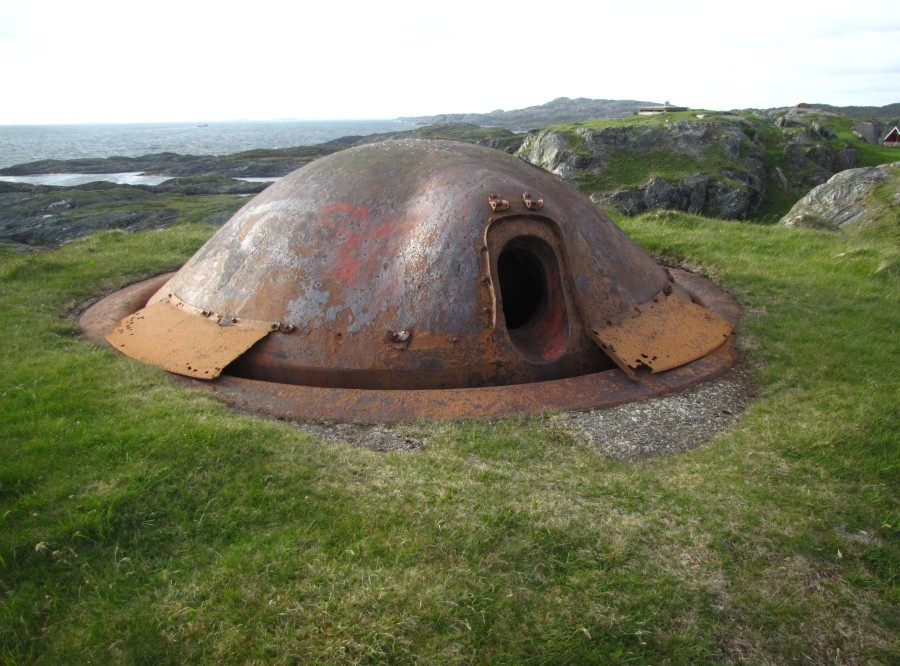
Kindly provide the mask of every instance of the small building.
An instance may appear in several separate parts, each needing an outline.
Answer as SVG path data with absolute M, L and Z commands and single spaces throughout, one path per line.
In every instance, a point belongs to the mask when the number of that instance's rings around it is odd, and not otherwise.
M 885 136 L 882 142 L 884 146 L 893 147 L 900 147 L 900 129 L 895 125 L 892 130 Z
M 664 105 L 660 106 L 639 107 L 637 111 L 637 115 L 648 115 L 663 114 L 671 112 L 684 112 L 689 110 L 687 107 L 673 106 L 667 100 Z

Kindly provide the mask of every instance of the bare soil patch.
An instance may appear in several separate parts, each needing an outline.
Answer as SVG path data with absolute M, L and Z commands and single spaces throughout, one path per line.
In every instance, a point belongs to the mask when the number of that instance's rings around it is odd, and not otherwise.
M 334 423 L 302 423 L 298 425 L 302 430 L 331 442 L 344 443 L 381 452 L 418 450 L 424 447 L 424 439 L 412 435 L 406 432 L 410 426 L 400 425 L 395 426 Z

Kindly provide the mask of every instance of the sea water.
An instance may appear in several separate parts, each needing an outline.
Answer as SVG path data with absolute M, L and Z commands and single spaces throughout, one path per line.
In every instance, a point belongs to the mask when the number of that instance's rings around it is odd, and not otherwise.
M 143 185 L 156 186 L 172 178 L 168 176 L 149 176 L 139 172 L 122 172 L 118 173 L 98 174 L 65 173 L 16 176 L 0 176 L 0 182 L 24 183 L 29 184 L 62 187 L 72 187 L 100 181 L 111 182 L 116 184 L 133 185 Z
M 416 126 L 412 123 L 396 120 L 368 120 L 306 121 L 286 120 L 282 121 L 248 121 L 189 123 L 0 126 L 0 168 L 46 159 L 101 158 L 115 156 L 135 157 L 147 154 L 165 152 L 199 155 L 221 155 L 259 148 L 269 149 L 318 144 L 342 137 L 409 130 Z

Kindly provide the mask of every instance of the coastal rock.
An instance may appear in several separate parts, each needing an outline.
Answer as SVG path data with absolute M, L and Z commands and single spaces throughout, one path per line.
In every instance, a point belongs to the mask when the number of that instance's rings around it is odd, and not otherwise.
M 152 191 L 162 193 L 176 193 L 189 195 L 204 194 L 226 194 L 245 195 L 259 193 L 272 183 L 264 181 L 249 181 L 213 176 L 191 176 L 193 177 L 174 178 L 152 187 Z
M 857 150 L 852 148 L 845 148 L 836 153 L 832 161 L 832 167 L 833 171 L 837 172 L 857 167 L 859 154 Z
M 821 144 L 816 144 L 805 152 L 806 158 L 825 170 L 832 170 L 832 157 L 831 153 L 825 145 Z
M 100 231 L 118 229 L 136 231 L 168 227 L 176 223 L 180 212 L 174 209 L 150 210 L 118 210 L 112 209 L 100 215 L 84 216 L 72 216 L 48 214 L 38 216 L 34 215 L 20 218 L 11 223 L 7 220 L 0 220 L 0 241 L 32 245 L 56 245 Z
M 656 209 L 678 210 L 730 219 L 745 219 L 758 209 L 765 188 L 764 151 L 758 139 L 756 127 L 745 118 L 728 114 L 704 114 L 702 118 L 650 121 L 596 128 L 582 127 L 570 130 L 548 129 L 528 134 L 517 154 L 522 158 L 577 184 L 598 204 L 612 207 L 625 215 L 634 215 Z M 610 175 L 622 171 L 639 182 L 623 188 L 619 178 Z
M 849 141 L 840 139 L 834 127 L 827 125 L 840 115 L 831 107 L 825 108 L 821 105 L 800 104 L 793 108 L 767 112 L 776 125 L 782 128 L 782 145 L 783 169 L 776 181 L 781 188 L 804 192 L 807 188 L 826 182 L 834 173 L 856 167 L 858 163 L 858 152 Z M 856 122 L 853 131 L 859 137 L 863 132 L 870 140 L 878 129 L 875 122 Z
M 779 223 L 788 226 L 800 226 L 839 231 L 854 225 L 864 224 L 868 220 L 877 219 L 885 210 L 896 216 L 900 203 L 900 162 L 885 165 L 845 170 L 831 177 L 827 182 L 816 187 L 794 205 L 787 215 Z M 893 189 L 884 196 L 873 200 L 873 191 L 886 185 Z
M 712 183 L 708 189 L 707 196 L 706 210 L 712 212 L 717 217 L 724 219 L 745 219 L 756 210 L 761 202 L 763 187 L 763 181 L 760 177 L 742 173 L 732 172 L 728 181 L 720 180 Z
M 158 186 L 124 186 L 101 182 L 66 188 L 0 182 L 0 242 L 47 246 L 58 245 L 99 231 L 116 229 L 130 231 L 138 231 L 168 227 L 183 221 L 186 216 L 191 221 L 217 225 L 224 223 L 231 214 L 247 200 L 242 197 L 262 190 L 269 183 L 251 183 L 226 179 L 196 177 L 170 180 Z M 192 214 L 185 213 L 193 208 L 184 195 L 213 193 L 234 195 L 206 209 L 200 203 Z
M 836 133 L 824 125 L 815 121 L 810 124 L 810 130 L 818 136 L 824 139 L 829 139 L 836 138 Z
M 408 131 L 344 137 L 320 144 L 279 149 L 257 149 L 226 155 L 183 155 L 169 152 L 150 154 L 139 157 L 88 158 L 67 160 L 42 160 L 0 169 L 1 176 L 18 176 L 63 173 L 97 174 L 133 172 L 181 178 L 200 177 L 233 179 L 250 177 L 261 178 L 275 178 L 283 176 L 319 158 L 350 147 L 391 139 L 414 138 L 448 139 L 480 144 L 512 153 L 518 149 L 524 137 L 504 129 L 465 124 L 423 127 Z
M 807 160 L 807 146 L 797 141 L 793 141 L 784 146 L 783 153 L 783 161 L 787 167 L 795 170 L 803 167 Z
M 652 210 L 679 210 L 699 214 L 704 208 L 706 200 L 709 181 L 709 176 L 700 172 L 680 182 L 672 182 L 660 177 L 654 177 L 638 188 L 619 190 L 611 192 L 598 192 L 591 195 L 591 199 L 599 205 L 612 207 L 626 215 L 637 215 Z
M 858 151 L 850 147 L 834 148 L 825 141 L 817 142 L 804 135 L 796 135 L 783 147 L 783 156 L 784 164 L 790 176 L 790 183 L 796 186 L 814 186 L 825 182 L 835 173 L 848 169 L 856 167 L 858 160 Z
M 563 133 L 557 131 L 544 130 L 527 136 L 517 154 L 520 157 L 531 163 L 539 166 L 563 178 L 570 178 L 580 169 L 589 167 L 593 161 L 574 151 L 572 144 Z M 577 135 L 583 136 L 580 130 Z

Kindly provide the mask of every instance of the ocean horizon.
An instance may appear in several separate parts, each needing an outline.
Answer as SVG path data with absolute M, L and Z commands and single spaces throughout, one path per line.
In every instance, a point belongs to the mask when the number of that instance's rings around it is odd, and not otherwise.
M 313 120 L 239 121 L 56 125 L 14 125 L 0 126 L 0 169 L 47 159 L 62 160 L 119 156 L 133 157 L 162 152 L 199 155 L 221 155 L 256 149 L 273 149 L 322 143 L 346 136 L 366 135 L 414 129 L 417 125 L 403 120 L 362 120 Z

